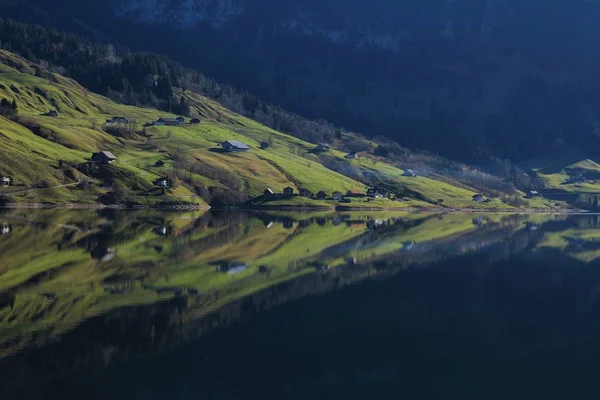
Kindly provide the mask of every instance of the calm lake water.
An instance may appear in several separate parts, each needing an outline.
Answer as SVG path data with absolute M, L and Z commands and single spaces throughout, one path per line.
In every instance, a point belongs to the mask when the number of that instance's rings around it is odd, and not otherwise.
M 102 211 L 0 210 L 0 399 L 521 399 L 593 399 L 600 397 L 600 230 L 598 216 L 415 214 L 355 213 L 342 214 L 197 212 L 183 213 Z

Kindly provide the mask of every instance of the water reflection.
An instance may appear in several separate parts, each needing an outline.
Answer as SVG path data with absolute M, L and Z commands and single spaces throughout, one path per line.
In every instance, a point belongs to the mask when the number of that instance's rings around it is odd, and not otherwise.
M 532 296 L 547 300 L 569 280 L 568 293 L 581 289 L 581 301 L 595 304 L 598 275 L 589 269 L 600 256 L 600 234 L 597 216 L 372 214 L 232 213 L 164 213 L 156 212 L 19 210 L 0 213 L 0 226 L 11 226 L 0 238 L 0 377 L 8 393 L 20 393 L 38 385 L 53 385 L 63 379 L 130 364 L 151 357 L 193 357 L 176 351 L 182 346 L 212 343 L 227 357 L 245 355 L 273 364 L 281 356 L 254 342 L 262 351 L 220 341 L 220 336 L 245 335 L 253 329 L 273 336 L 261 323 L 287 326 L 305 340 L 310 331 L 328 341 L 340 341 L 339 329 L 349 335 L 346 317 L 355 312 L 372 331 L 359 330 L 368 344 L 378 340 L 393 348 L 397 340 L 384 333 L 403 327 L 400 333 L 427 344 L 428 330 L 470 337 L 474 332 L 447 325 L 452 318 L 465 318 L 487 337 L 479 339 L 506 346 L 499 332 L 507 333 L 523 319 Z M 345 367 L 376 380 L 397 379 L 397 364 L 369 369 L 367 365 Z M 311 385 L 347 385 L 345 372 L 322 371 L 322 381 L 310 374 Z M 309 361 L 286 343 L 297 334 L 289 330 L 284 337 L 273 337 L 269 344 L 295 354 L 303 364 Z M 297 394 L 312 395 L 295 376 L 280 376 Z M 321 357 L 332 357 L 330 369 L 340 368 L 334 361 L 345 348 L 321 348 Z M 503 302 L 516 309 L 516 320 L 506 320 L 505 310 L 496 315 Z M 552 312 L 543 304 L 529 308 L 539 316 Z M 539 345 L 526 333 L 510 338 Z M 401 323 L 387 314 L 394 309 L 406 319 Z M 116 394 L 97 391 L 98 398 L 112 398 Z M 523 304 L 515 306 L 514 293 L 521 293 Z M 210 385 L 195 388 L 210 397 Z M 259 362 L 264 374 L 278 373 Z M 275 311 L 288 303 L 289 315 Z M 466 346 L 462 351 L 473 351 L 458 339 L 452 346 Z M 288 390 L 277 385 L 277 399 Z M 48 391 L 62 397 L 65 388 Z M 443 385 L 452 385 L 452 377 L 445 376 Z M 515 341 L 514 356 L 522 358 Z M 290 314 L 306 324 L 302 329 Z M 555 304 L 563 310 L 573 303 Z M 322 368 L 316 365 L 305 365 L 309 370 Z M 219 366 L 233 368 L 221 359 Z M 491 305 L 488 293 L 496 293 Z M 368 304 L 372 315 L 363 314 Z M 154 367 L 168 375 L 167 368 Z M 450 347 L 439 351 L 459 351 Z

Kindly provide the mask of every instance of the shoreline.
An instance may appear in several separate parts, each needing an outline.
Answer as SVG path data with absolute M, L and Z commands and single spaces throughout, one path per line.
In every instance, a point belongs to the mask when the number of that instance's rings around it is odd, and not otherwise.
M 210 210 L 219 211 L 261 211 L 318 212 L 383 212 L 414 213 L 454 213 L 477 214 L 577 214 L 596 215 L 600 214 L 580 209 L 558 209 L 554 210 L 540 209 L 526 209 L 504 210 L 465 208 L 466 209 L 432 207 L 432 208 L 407 207 L 399 208 L 387 207 L 383 208 L 377 207 L 365 207 L 337 206 L 333 207 L 317 206 L 312 207 L 291 205 L 267 206 L 248 205 L 216 207 L 195 205 L 150 206 L 146 205 L 130 206 L 118 205 L 85 204 L 65 203 L 55 204 L 33 203 L 9 203 L 0 207 L 0 209 L 46 209 L 69 210 L 92 210 L 109 209 L 129 211 L 141 210 L 174 211 L 206 211 Z

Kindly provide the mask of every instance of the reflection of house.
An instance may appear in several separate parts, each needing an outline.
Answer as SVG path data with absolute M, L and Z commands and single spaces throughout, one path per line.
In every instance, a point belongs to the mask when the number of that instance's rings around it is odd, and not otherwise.
M 410 169 L 406 169 L 403 173 L 403 176 L 410 177 L 417 177 L 416 173 L 414 173 L 414 171 Z
M 116 255 L 116 253 L 109 248 L 101 247 L 99 247 L 91 251 L 90 255 L 95 259 L 99 260 L 103 262 L 108 262 L 112 260 Z
M 327 195 L 326 192 L 322 191 L 319 191 L 316 196 L 318 200 L 325 200 L 327 199 Z
M 246 263 L 236 262 L 231 262 L 227 263 L 224 263 L 217 267 L 217 271 L 225 273 L 229 275 L 234 275 L 242 272 L 248 269 L 248 265 Z
M 484 223 L 484 221 L 482 217 L 477 217 L 472 219 L 472 223 L 477 226 L 482 226 Z
M 290 187 L 286 187 L 285 189 L 284 187 L 283 194 L 286 196 L 292 196 L 294 193 L 294 189 Z
M 100 151 L 102 152 L 94 153 L 91 158 L 92 162 L 99 164 L 110 164 L 116 161 L 117 159 L 115 155 L 108 151 Z
M 332 196 L 333 200 L 338 201 L 342 200 L 343 194 L 341 192 L 337 191 L 332 194 Z
M 403 249 L 408 250 L 410 250 L 415 246 L 416 242 L 412 241 L 408 241 L 410 242 L 404 242 L 403 245 Z
M 11 233 L 12 229 L 10 225 L 5 223 L 5 224 L 2 225 L 0 230 L 0 234 L 4 235 L 9 234 Z
M 11 185 L 13 181 L 12 177 L 8 176 L 2 176 L 1 179 L 0 184 L 2 184 L 4 186 L 9 186 Z
M 168 177 L 162 177 L 155 180 L 154 184 L 159 187 L 166 188 L 168 188 L 172 186 L 172 182 L 170 178 Z
M 348 197 L 357 197 L 359 198 L 367 196 L 362 192 L 360 190 L 352 189 L 353 190 L 349 190 L 346 195 Z
M 154 232 L 159 235 L 161 236 L 165 236 L 166 237 L 170 235 L 171 231 L 171 229 L 167 226 L 162 226 L 154 229 Z
M 230 152 L 239 152 L 248 151 L 250 150 L 249 146 L 241 142 L 237 141 L 229 140 L 231 141 L 226 141 L 221 144 L 222 147 L 225 151 Z

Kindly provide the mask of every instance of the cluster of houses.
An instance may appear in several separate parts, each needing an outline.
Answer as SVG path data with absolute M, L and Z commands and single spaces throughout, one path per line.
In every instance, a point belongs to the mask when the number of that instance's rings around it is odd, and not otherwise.
M 186 120 L 182 117 L 170 118 L 164 117 L 160 117 L 156 121 L 145 124 L 144 126 L 182 126 L 186 124 Z M 189 125 L 196 125 L 200 124 L 200 119 L 196 118 L 189 119 Z
M 285 187 L 281 193 L 277 193 L 268 187 L 263 193 L 263 199 L 270 200 L 281 198 L 288 198 L 296 196 L 312 198 L 319 200 L 324 200 L 331 199 L 337 201 L 349 202 L 351 198 L 362 198 L 381 199 L 385 197 L 386 193 L 384 190 L 377 188 L 369 188 L 366 193 L 355 189 L 349 190 L 344 194 L 338 191 L 333 192 L 330 197 L 325 191 L 320 191 L 315 195 L 309 189 L 300 188 L 297 195 L 293 187 Z
M 472 198 L 474 202 L 479 203 L 490 203 L 493 201 L 489 198 L 487 198 L 482 194 L 474 194 Z M 531 199 L 535 199 L 540 197 L 540 193 L 537 191 L 531 190 L 533 191 L 528 191 L 526 195 L 526 198 Z

